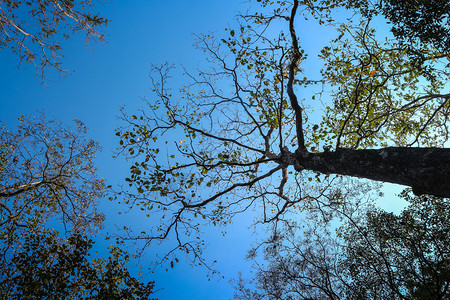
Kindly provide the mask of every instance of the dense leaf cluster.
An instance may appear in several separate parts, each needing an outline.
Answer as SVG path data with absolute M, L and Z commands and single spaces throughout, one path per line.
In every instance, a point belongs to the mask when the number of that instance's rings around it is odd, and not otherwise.
M 48 231 L 40 235 L 25 235 L 22 247 L 14 250 L 12 254 L 2 257 L 0 267 L 1 272 L 0 281 L 0 298 L 6 299 L 149 299 L 153 289 L 153 282 L 143 283 L 131 276 L 125 266 L 130 258 L 118 248 L 112 247 L 110 251 L 111 256 L 106 259 L 90 258 L 90 250 L 94 242 L 85 236 L 74 234 L 66 240 L 60 239 L 55 231 Z
M 405 46 L 413 49 L 417 45 L 421 46 L 430 45 L 439 51 L 444 54 L 449 54 L 450 44 L 450 2 L 443 0 L 435 0 L 431 1 L 419 0 L 402 1 L 388 0 L 380 3 L 380 8 L 383 14 L 392 24 L 392 32 Z

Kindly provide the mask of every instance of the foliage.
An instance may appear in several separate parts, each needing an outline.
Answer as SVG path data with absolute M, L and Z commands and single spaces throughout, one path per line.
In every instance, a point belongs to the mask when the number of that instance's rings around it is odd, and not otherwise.
M 87 129 L 83 123 L 77 120 L 73 129 L 65 127 L 57 120 L 46 120 L 42 114 L 39 118 L 21 117 L 16 132 L 10 131 L 4 127 L 0 128 L 1 169 L 0 178 L 0 239 L 4 241 L 6 245 L 13 245 L 20 239 L 20 235 L 25 232 L 31 232 L 38 234 L 62 222 L 62 229 L 68 232 L 81 232 L 92 231 L 101 226 L 104 218 L 102 213 L 98 212 L 96 208 L 98 199 L 104 194 L 104 180 L 97 177 L 93 161 L 99 146 L 96 142 L 86 139 Z
M 0 294 L 2 299 L 145 299 L 149 299 L 153 289 L 153 282 L 143 283 L 131 275 L 125 266 L 129 260 L 129 256 L 118 248 L 114 247 L 110 248 L 110 256 L 106 259 L 96 258 L 89 260 L 89 252 L 94 242 L 85 236 L 75 233 L 65 240 L 58 238 L 58 234 L 54 231 L 47 231 L 39 235 L 27 234 L 24 238 L 25 242 L 21 248 L 2 256 L 0 267 L 1 271 L 0 282 Z
M 414 52 L 417 56 L 421 56 L 420 49 L 425 46 L 430 45 L 444 55 L 449 55 L 448 51 L 450 44 L 450 4 L 444 0 L 432 1 L 416 0 L 402 1 L 388 0 L 386 1 L 377 1 L 371 6 L 367 2 L 363 10 L 366 14 L 373 13 L 373 10 L 381 12 L 392 24 L 392 32 L 406 48 Z
M 99 30 L 108 23 L 108 20 L 95 13 L 91 12 L 93 4 L 91 0 L 53 0 L 35 1 L 13 0 L 0 1 L 0 49 L 11 49 L 19 58 L 21 62 L 33 63 L 40 72 L 42 77 L 44 77 L 44 72 L 47 67 L 53 68 L 59 71 L 63 71 L 61 67 L 61 38 L 68 39 L 72 37 L 76 32 L 81 31 L 85 33 L 87 41 L 92 39 L 104 41 L 104 34 Z
M 119 198 L 131 207 L 138 207 L 148 215 L 155 214 L 161 219 L 160 227 L 139 233 L 127 231 L 126 240 L 144 241 L 143 247 L 170 237 L 177 242 L 174 248 L 193 255 L 195 263 L 204 263 L 200 257 L 203 244 L 199 235 L 201 225 L 221 226 L 229 223 L 236 214 L 254 210 L 257 216 L 256 223 L 283 223 L 287 216 L 306 210 L 315 201 L 329 202 L 341 201 L 342 179 L 332 173 L 408 185 L 424 184 L 427 178 L 450 178 L 450 168 L 441 162 L 449 157 L 449 149 L 445 149 L 432 163 L 429 154 L 434 147 L 443 148 L 449 137 L 448 124 L 450 101 L 446 86 L 450 74 L 445 66 L 449 57 L 430 46 L 423 53 L 427 70 L 417 67 L 408 52 L 398 41 L 371 29 L 371 20 L 357 14 L 365 1 L 356 1 L 353 6 L 346 1 L 260 1 L 256 12 L 248 11 L 237 19 L 236 26 L 226 28 L 224 37 L 209 34 L 198 36 L 196 45 L 204 54 L 205 59 L 195 71 L 185 70 L 187 84 L 178 88 L 170 86 L 173 67 L 167 64 L 152 67 L 153 98 L 147 102 L 148 107 L 135 114 L 123 113 L 124 125 L 115 132 L 120 140 L 119 152 L 130 160 L 130 173 L 123 188 L 112 199 Z M 324 45 L 319 53 L 308 53 L 302 39 L 309 31 L 308 21 L 315 26 L 328 25 L 336 29 L 335 37 Z M 355 17 L 339 22 L 336 17 L 345 6 Z M 421 154 L 412 159 L 405 159 L 407 153 L 421 150 Z M 305 67 L 321 65 L 320 75 Z M 427 191 L 437 194 L 442 188 Z
M 263 247 L 268 265 L 259 269 L 256 278 L 257 290 L 251 291 L 243 280 L 237 282 L 237 299 L 244 299 L 445 299 L 449 297 L 450 244 L 449 223 L 447 219 L 450 207 L 448 199 L 424 196 L 412 197 L 410 193 L 403 192 L 402 197 L 412 203 L 398 215 L 370 207 L 362 216 L 343 207 L 333 211 L 345 220 L 344 225 L 334 234 L 322 224 L 318 222 L 310 222 L 311 227 L 305 232 L 290 226 L 286 231 L 274 233 L 275 237 Z
M 396 299 L 410 298 L 415 299 L 444 299 L 450 296 L 449 284 L 450 272 L 450 224 L 447 217 L 450 210 L 450 203 L 448 199 L 424 196 L 415 198 L 404 192 L 403 197 L 412 202 L 411 206 L 404 210 L 399 216 L 385 212 L 369 212 L 364 225 L 360 228 L 352 227 L 344 236 L 347 246 L 344 263 L 353 281 L 348 288 L 358 297 L 376 298 L 380 296 Z

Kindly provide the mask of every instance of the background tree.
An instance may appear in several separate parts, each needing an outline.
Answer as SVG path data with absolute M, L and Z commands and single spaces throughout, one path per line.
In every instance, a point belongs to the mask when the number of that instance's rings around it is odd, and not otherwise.
M 36 118 L 21 116 L 16 132 L 12 132 L 3 126 L 0 131 L 0 246 L 2 250 L 0 258 L 0 297 L 6 299 L 41 298 L 64 299 L 149 299 L 153 291 L 153 282 L 142 283 L 140 278 L 132 276 L 126 266 L 130 259 L 129 255 L 112 245 L 109 258 L 94 257 L 89 258 L 93 242 L 87 235 L 91 236 L 97 229 L 101 228 L 104 217 L 97 209 L 98 202 L 105 190 L 104 180 L 98 178 L 93 159 L 100 148 L 98 143 L 86 138 L 87 129 L 81 121 L 75 120 L 75 128 L 63 126 L 58 120 L 47 120 L 43 114 Z
M 242 280 L 238 281 L 236 299 L 243 299 L 447 299 L 450 293 L 449 271 L 450 245 L 449 223 L 446 216 L 450 208 L 448 199 L 425 196 L 415 197 L 405 191 L 401 196 L 411 204 L 398 215 L 374 208 L 368 209 L 362 214 L 343 206 L 332 208 L 334 215 L 343 218 L 344 224 L 336 231 L 320 222 L 309 222 L 310 227 L 305 232 L 294 226 L 287 226 L 285 230 L 275 232 L 271 240 L 263 245 L 264 256 L 269 264 L 260 268 L 256 276 L 256 290 L 249 289 Z M 331 208 L 322 207 L 323 211 Z
M 72 129 L 64 126 L 58 121 L 52 120 L 46 120 L 42 114 L 39 118 L 21 117 L 16 133 L 0 127 L 0 148 L 2 160 L 0 167 L 0 225 L 1 239 L 8 245 L 12 245 L 17 242 L 23 232 L 31 232 L 38 234 L 60 223 L 64 232 L 88 232 L 102 226 L 104 215 L 96 210 L 98 199 L 102 196 L 105 189 L 103 179 L 98 179 L 93 160 L 99 148 L 99 144 L 85 137 L 87 129 L 82 122 L 75 120 L 76 127 Z
M 352 4 L 361 8 L 364 14 L 369 17 L 373 13 L 381 13 L 385 18 L 391 22 L 391 30 L 394 35 L 407 50 L 419 60 L 415 64 L 423 63 L 424 55 L 430 46 L 438 51 L 444 56 L 449 54 L 448 50 L 450 45 L 450 4 L 446 1 L 426 1 L 422 0 L 406 1 L 400 1 L 388 0 L 386 1 L 356 1 Z
M 47 67 L 53 68 L 59 71 L 64 71 L 61 67 L 61 39 L 67 39 L 74 35 L 77 31 L 81 31 L 86 34 L 87 41 L 92 39 L 104 41 L 104 34 L 100 31 L 108 22 L 108 20 L 92 12 L 92 1 L 88 0 L 72 0 L 68 1 L 62 0 L 27 1 L 19 0 L 8 0 L 0 2 L 0 49 L 10 49 L 18 56 L 21 62 L 33 63 L 40 72 L 42 77 L 44 77 L 44 72 Z
M 414 65 L 407 51 L 395 40 L 378 37 L 367 19 L 358 15 L 352 21 L 336 22 L 330 18 L 337 8 L 338 1 L 295 1 L 259 1 L 261 6 L 256 13 L 249 12 L 239 17 L 235 28 L 227 28 L 227 35 L 222 39 L 209 35 L 199 36 L 197 45 L 205 54 L 206 59 L 195 72 L 186 71 L 188 83 L 177 90 L 170 87 L 171 65 L 153 66 L 152 73 L 155 100 L 148 101 L 148 108 L 134 115 L 123 114 L 125 125 L 117 131 L 122 153 L 131 160 L 130 175 L 126 180 L 129 185 L 117 194 L 131 206 L 139 206 L 143 211 L 159 213 L 163 223 L 154 230 L 137 234 L 131 232 L 124 238 L 145 242 L 142 246 L 171 237 L 176 241 L 176 248 L 192 253 L 197 260 L 202 246 L 197 237 L 200 224 L 225 225 L 235 214 L 254 208 L 258 213 L 257 223 L 281 223 L 287 215 L 306 209 L 311 201 L 338 201 L 341 188 L 338 174 L 394 183 L 410 186 L 416 194 L 431 194 L 443 197 L 450 195 L 450 150 L 443 147 L 448 139 L 449 96 L 445 90 L 449 75 L 445 64 L 449 58 L 432 48 L 424 54 L 424 61 L 433 77 Z M 337 36 L 318 53 L 323 66 L 320 76 L 301 67 L 310 59 L 301 46 L 301 36 L 295 31 L 307 28 L 299 25 L 298 16 L 305 16 L 310 22 L 327 23 L 337 28 Z
M 94 242 L 85 236 L 76 233 L 64 240 L 58 237 L 57 231 L 47 231 L 39 235 L 32 233 L 26 234 L 23 246 L 12 253 L 12 257 L 2 258 L 0 264 L 1 271 L 0 282 L 0 294 L 3 299 L 131 299 L 150 299 L 154 286 L 154 282 L 141 283 L 139 278 L 132 277 L 125 266 L 131 257 L 114 246 L 110 250 L 110 255 L 107 259 L 97 258 L 89 259 L 89 252 Z

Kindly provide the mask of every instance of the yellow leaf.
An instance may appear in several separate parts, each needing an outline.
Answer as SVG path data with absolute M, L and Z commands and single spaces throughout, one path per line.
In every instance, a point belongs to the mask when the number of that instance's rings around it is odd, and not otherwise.
M 369 75 L 371 77 L 373 77 L 375 75 L 376 71 L 377 70 L 372 70 Z
M 175 155 L 172 155 L 169 157 L 174 158 L 175 158 Z

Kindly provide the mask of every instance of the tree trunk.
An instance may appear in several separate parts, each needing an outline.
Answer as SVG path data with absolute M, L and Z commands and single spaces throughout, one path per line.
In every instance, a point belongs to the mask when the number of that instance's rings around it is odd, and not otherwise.
M 299 171 L 303 169 L 311 170 L 329 174 L 338 174 L 404 185 L 412 187 L 413 191 L 416 195 L 427 194 L 443 197 L 450 197 L 450 148 L 420 148 L 398 147 L 389 147 L 387 148 L 368 150 L 355 150 L 338 148 L 335 152 L 312 153 L 297 151 L 293 157 L 295 169 Z

